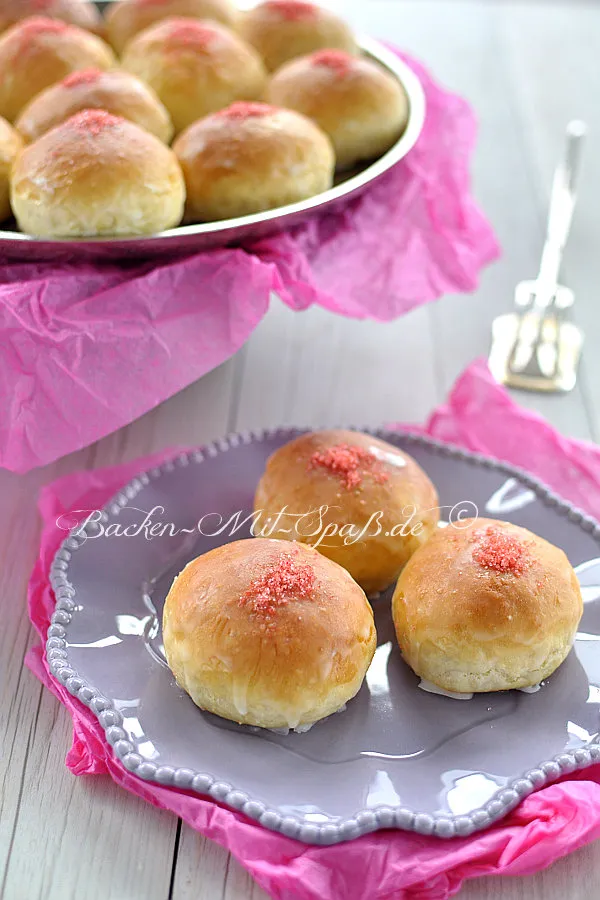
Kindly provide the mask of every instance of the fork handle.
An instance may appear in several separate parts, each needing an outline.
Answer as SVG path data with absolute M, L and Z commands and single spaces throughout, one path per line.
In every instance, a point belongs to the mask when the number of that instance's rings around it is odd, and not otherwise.
M 563 252 L 568 239 L 576 200 L 576 188 L 581 162 L 581 151 L 587 128 L 583 122 L 576 120 L 567 125 L 565 154 L 555 173 L 551 196 L 546 239 L 538 279 L 544 289 L 543 293 L 554 292 L 558 281 Z
M 514 368 L 520 350 L 527 344 L 530 358 L 522 371 L 532 366 L 537 368 L 541 374 L 538 352 L 543 341 L 545 324 L 555 313 L 556 296 L 563 253 L 569 234 L 576 201 L 576 186 L 580 168 L 582 146 L 587 130 L 585 123 L 576 120 L 569 123 L 566 130 L 566 142 L 564 155 L 555 172 L 552 188 L 546 238 L 532 302 L 520 322 L 509 358 L 509 368 Z M 554 357 L 556 367 L 558 357 Z

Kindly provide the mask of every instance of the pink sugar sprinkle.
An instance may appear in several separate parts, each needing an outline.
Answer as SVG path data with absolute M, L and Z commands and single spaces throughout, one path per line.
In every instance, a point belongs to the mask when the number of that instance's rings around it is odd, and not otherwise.
M 61 22 L 57 19 L 49 19 L 42 16 L 35 16 L 17 23 L 16 27 L 16 35 L 18 42 L 18 51 L 25 52 L 31 47 L 35 47 L 37 39 L 46 34 L 63 34 L 73 27 L 65 22 Z
M 212 25 L 204 23 L 191 19 L 179 18 L 173 22 L 168 31 L 169 38 L 173 38 L 179 44 L 201 47 L 206 46 L 218 37 L 218 32 Z
M 484 531 L 475 532 L 471 539 L 478 543 L 473 551 L 473 559 L 483 567 L 496 571 L 521 575 L 530 566 L 531 562 L 523 542 L 516 536 L 508 533 L 495 526 L 490 526 Z
M 89 68 L 72 73 L 63 80 L 62 85 L 68 88 L 74 88 L 83 85 L 87 85 L 95 83 L 103 73 L 100 69 Z
M 87 109 L 75 115 L 68 121 L 70 125 L 79 131 L 96 136 L 102 133 L 107 129 L 121 124 L 123 120 L 103 110 Z
M 382 484 L 386 483 L 389 479 L 388 473 L 381 471 L 373 471 L 371 474 L 374 479 L 378 484 Z
M 38 35 L 49 33 L 61 33 L 69 30 L 71 26 L 64 22 L 52 18 L 48 18 L 40 16 L 36 16 L 27 19 L 18 24 L 20 34 L 28 41 Z
M 340 480 L 348 490 L 358 487 L 362 482 L 363 475 L 368 472 L 378 484 L 383 484 L 389 479 L 389 475 L 376 466 L 378 462 L 375 455 L 361 447 L 350 445 L 344 443 L 330 447 L 322 451 L 315 451 L 312 455 L 307 469 L 319 467 L 327 468 L 332 474 L 339 476 Z
M 228 107 L 219 111 L 215 115 L 221 117 L 232 119 L 244 119 L 269 115 L 275 111 L 275 108 L 267 104 L 256 102 L 248 102 L 240 101 L 232 104 Z
M 240 604 L 249 608 L 251 612 L 268 618 L 275 613 L 277 609 L 286 605 L 290 599 L 309 599 L 314 588 L 315 576 L 312 567 L 306 564 L 298 564 L 291 554 L 286 554 L 273 564 L 258 578 L 253 581 L 240 599 Z
M 355 58 L 343 51 L 330 49 L 325 49 L 312 54 L 309 61 L 314 65 L 326 67 L 340 74 L 345 74 L 351 69 Z
M 318 7 L 303 0 L 266 0 L 263 6 L 268 9 L 280 13 L 281 17 L 287 20 L 302 20 L 316 18 L 318 14 Z

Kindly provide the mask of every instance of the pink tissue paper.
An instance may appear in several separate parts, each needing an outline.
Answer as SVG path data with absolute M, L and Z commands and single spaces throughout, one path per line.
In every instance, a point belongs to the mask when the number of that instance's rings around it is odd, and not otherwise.
M 74 740 L 65 762 L 74 774 L 108 774 L 122 787 L 161 808 L 171 810 L 192 827 L 229 850 L 269 895 L 277 900 L 444 900 L 457 892 L 465 879 L 485 875 L 527 875 L 535 872 L 600 835 L 600 765 L 570 775 L 526 798 L 508 817 L 484 832 L 451 841 L 399 831 L 380 831 L 343 844 L 327 847 L 309 846 L 267 830 L 210 799 L 140 781 L 115 760 L 95 716 L 50 676 L 40 645 L 29 653 L 26 664 L 69 710 L 74 722 Z M 600 516 L 600 447 L 560 437 L 542 418 L 518 407 L 494 381 L 483 362 L 476 362 L 460 377 L 446 404 L 434 412 L 422 432 L 529 469 L 567 498 L 593 515 Z M 55 602 L 48 581 L 50 562 L 65 534 L 56 527 L 57 516 L 74 508 L 97 508 L 140 471 L 168 454 L 110 469 L 76 473 L 56 481 L 42 491 L 40 501 L 43 529 L 40 553 L 29 584 L 29 614 L 43 641 Z
M 290 307 L 301 311 L 314 303 L 343 316 L 389 321 L 443 294 L 475 290 L 481 268 L 497 256 L 498 248 L 491 229 L 470 196 L 469 162 L 475 140 L 475 117 L 465 101 L 441 89 L 418 63 L 405 59 L 423 82 L 428 113 L 420 140 L 407 157 L 359 198 L 286 232 L 243 248 L 214 250 L 177 260 L 128 263 L 12 263 L 0 260 L 0 409 L 0 466 L 22 473 L 79 449 L 131 422 L 232 356 L 245 343 L 267 311 L 272 290 Z

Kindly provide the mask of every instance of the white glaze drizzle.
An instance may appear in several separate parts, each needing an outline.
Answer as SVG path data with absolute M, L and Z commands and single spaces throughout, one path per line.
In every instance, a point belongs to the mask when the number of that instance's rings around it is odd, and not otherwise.
M 431 693 L 447 697 L 451 699 L 460 700 L 471 700 L 475 694 L 471 693 L 465 693 L 451 692 L 437 686 L 432 683 L 422 679 L 418 686 L 422 690 Z M 528 694 L 532 694 L 538 692 L 541 688 L 541 684 L 517 689 L 519 691 Z
M 291 732 L 299 734 L 306 733 L 311 730 L 314 725 L 318 724 L 318 722 L 312 722 L 314 723 L 302 724 L 298 724 L 294 727 L 290 726 L 288 727 L 263 729 L 256 727 L 256 731 L 266 730 L 276 734 L 285 736 Z M 342 713 L 346 710 L 347 705 L 343 704 L 334 714 Z
M 439 687 L 431 682 L 421 679 L 418 687 L 422 690 L 429 693 L 445 696 L 451 699 L 460 700 L 469 700 L 473 698 L 473 693 L 467 693 L 451 692 Z
M 248 684 L 246 681 L 238 680 L 234 680 L 232 684 L 232 700 L 235 708 L 241 716 L 245 716 L 248 712 L 247 699 Z
M 375 445 L 369 445 L 368 450 L 378 461 L 384 462 L 395 467 L 401 468 L 406 467 L 406 460 L 402 457 L 400 453 L 392 452 L 383 449 Z

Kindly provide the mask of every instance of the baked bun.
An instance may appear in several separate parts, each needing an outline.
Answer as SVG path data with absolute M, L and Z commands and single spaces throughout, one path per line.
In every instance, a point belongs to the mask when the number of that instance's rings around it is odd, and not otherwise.
M 261 512 L 260 522 L 265 524 L 270 517 L 272 524 L 267 533 L 268 537 L 295 540 L 314 545 L 323 554 L 343 566 L 369 595 L 381 591 L 392 583 L 411 556 L 436 529 L 438 518 L 438 497 L 433 484 L 413 459 L 392 445 L 369 435 L 346 430 L 329 430 L 302 435 L 274 452 L 269 459 L 255 494 L 254 509 Z
M 118 70 L 104 71 L 97 69 L 87 69 L 71 73 L 67 78 L 43 91 L 34 98 L 22 112 L 14 125 L 26 142 L 31 142 L 77 113 L 86 109 L 102 109 L 114 115 L 123 117 L 145 129 L 165 143 L 170 143 L 173 135 L 173 127 L 168 113 L 152 89 L 129 73 Z
M 334 146 L 338 169 L 351 168 L 361 161 L 381 156 L 398 140 L 406 127 L 409 111 L 408 99 L 400 82 L 376 63 L 338 50 L 323 50 L 306 57 L 293 60 L 280 68 L 270 79 L 265 96 L 267 102 L 297 110 L 315 121 L 330 138 Z
M 267 75 L 259 56 L 234 33 L 215 23 L 182 18 L 172 18 L 159 23 L 136 36 L 127 47 L 122 60 L 122 66 L 152 86 L 170 114 L 177 133 L 200 118 L 237 100 L 251 100 L 260 96 L 264 89 Z
M 373 614 L 365 596 L 346 571 L 305 546 L 280 541 L 248 539 L 223 545 L 190 562 L 175 580 L 166 599 L 163 616 L 163 639 L 167 659 L 178 683 L 200 708 L 235 722 L 267 728 L 301 730 L 337 711 L 358 693 L 374 653 L 376 637 Z
M 525 529 L 511 524 L 482 518 L 461 521 L 460 528 L 450 526 L 438 532 L 414 555 L 401 574 L 393 597 L 392 612 L 402 656 L 418 676 L 445 690 L 464 693 L 508 690 L 535 686 L 555 671 L 569 653 L 583 612 L 582 598 L 577 578 L 563 551 Z
M 242 15 L 238 29 L 243 38 L 257 49 L 270 72 L 274 71 L 289 60 L 326 48 L 343 50 L 355 54 L 359 52 L 352 32 L 348 25 L 335 13 L 303 0 L 267 0 Z
M 18 224 L 23 232 L 39 237 L 54 238 L 71 238 L 152 234 L 178 225 L 182 216 L 185 194 L 183 178 L 174 153 L 154 136 L 131 122 L 100 110 L 84 110 L 50 131 L 24 149 L 13 169 L 11 188 L 11 203 Z
M 237 103 L 192 125 L 175 141 L 174 148 L 182 167 L 187 187 L 186 221 L 210 221 L 247 215 L 297 202 L 327 190 L 333 183 L 334 155 L 330 140 L 313 122 L 298 113 L 258 103 Z
M 89 0 L 0 0 L 0 33 L 4 31 L 19 21 L 32 16 L 42 16 L 63 21 L 81 28 L 101 34 L 103 29 L 102 17 L 94 3 Z
M 229 27 L 234 27 L 238 15 L 234 6 L 229 0 L 122 0 L 109 5 L 105 18 L 108 40 L 120 56 L 127 44 L 135 35 L 162 20 L 171 17 L 177 17 L 212 20 Z
M 22 141 L 19 135 L 4 119 L 0 117 L 0 222 L 4 221 L 11 216 L 11 209 L 9 199 L 9 185 L 11 169 L 14 162 L 22 147 Z
M 34 17 L 18 23 L 0 36 L 0 114 L 12 123 L 33 97 L 50 85 L 61 80 L 74 71 L 90 67 L 109 69 L 116 61 L 110 48 L 98 37 L 77 27 L 53 19 Z

